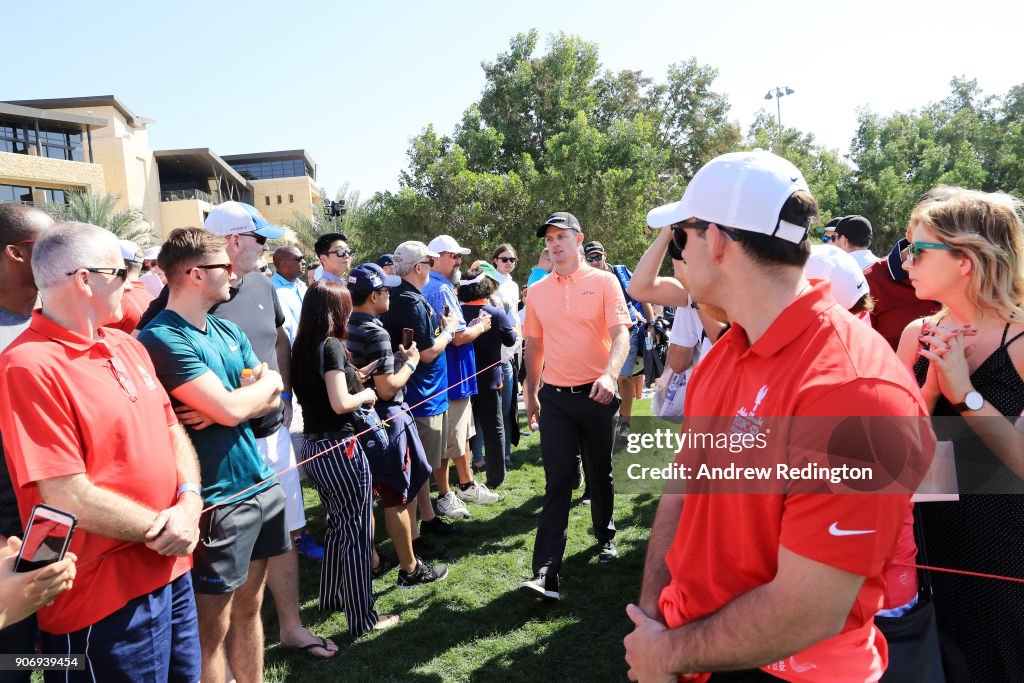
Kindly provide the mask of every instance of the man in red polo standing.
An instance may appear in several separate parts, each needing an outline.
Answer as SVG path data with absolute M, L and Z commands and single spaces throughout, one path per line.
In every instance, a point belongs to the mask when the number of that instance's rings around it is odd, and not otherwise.
M 818 209 L 798 168 L 776 155 L 757 150 L 723 155 L 706 164 L 689 183 L 681 201 L 651 210 L 647 223 L 673 232 L 673 239 L 685 255 L 692 298 L 724 309 L 732 325 L 696 367 L 688 387 L 684 411 L 688 420 L 705 420 L 729 433 L 763 438 L 785 464 L 812 444 L 820 455 L 836 456 L 835 448 L 867 458 L 896 453 L 908 460 L 899 472 L 924 473 L 935 445 L 920 392 L 883 339 L 843 309 L 831 298 L 828 281 L 811 287 L 802 272 L 811 249 L 806 235 Z M 626 607 L 636 629 L 624 640 L 630 680 L 669 681 L 688 674 L 687 680 L 746 682 L 787 680 L 808 683 L 859 683 L 878 680 L 887 665 L 887 647 L 872 618 L 881 604 L 886 570 L 915 485 L 912 475 L 895 493 L 839 495 L 816 483 L 778 482 L 774 488 L 755 493 L 712 493 L 687 481 L 687 495 L 668 493 L 662 497 L 651 534 L 639 604 Z M 835 433 L 815 427 L 839 425 L 853 414 L 855 423 L 884 424 L 884 439 L 869 429 L 862 438 L 834 440 Z M 692 465 L 721 457 L 721 450 L 705 444 L 682 447 L 676 464 Z M 751 462 L 755 455 L 751 449 L 729 456 L 738 463 Z M 784 421 L 789 430 L 770 430 L 774 420 Z
M 29 327 L 0 356 L 0 430 L 22 521 L 26 523 L 34 505 L 44 503 L 74 514 L 79 522 L 70 547 L 79 558 L 75 585 L 37 613 L 44 654 L 84 655 L 84 670 L 61 672 L 61 680 L 137 681 L 144 680 L 198 680 L 201 666 L 195 604 L 189 572 L 192 551 L 199 537 L 199 469 L 193 445 L 179 424 L 144 347 L 122 331 L 104 327 L 122 317 L 121 302 L 126 286 L 126 268 L 115 236 L 91 224 L 58 224 L 37 237 L 32 254 L 32 270 L 43 308 L 34 311 Z
M 578 220 L 571 213 L 558 212 L 549 216 L 536 235 L 544 240 L 554 266 L 550 275 L 532 286 L 525 320 L 527 384 L 525 394 L 528 425 L 539 425 L 546 482 L 542 511 L 539 519 L 532 564 L 534 579 L 521 583 L 521 594 L 551 602 L 559 599 L 558 576 L 565 549 L 569 507 L 577 471 L 577 454 L 582 452 L 591 500 L 592 522 L 599 546 L 598 561 L 608 562 L 619 556 L 614 542 L 612 460 L 615 415 L 620 402 L 615 392 L 617 377 L 628 352 L 630 320 L 622 290 L 614 275 L 582 263 L 580 246 L 584 239 Z

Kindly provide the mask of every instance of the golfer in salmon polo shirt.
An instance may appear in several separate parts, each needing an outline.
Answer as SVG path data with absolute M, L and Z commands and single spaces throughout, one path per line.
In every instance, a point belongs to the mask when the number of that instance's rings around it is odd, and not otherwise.
M 886 570 L 920 473 L 927 469 L 934 446 L 921 395 L 884 340 L 835 302 L 825 281 L 811 286 L 802 271 L 811 250 L 806 233 L 818 210 L 799 169 L 777 155 L 757 150 L 723 155 L 706 164 L 689 183 L 681 201 L 651 210 L 647 223 L 672 232 L 687 261 L 689 283 L 694 299 L 724 308 L 732 325 L 695 369 L 686 393 L 686 416 L 713 416 L 719 426 L 756 435 L 767 420 L 787 420 L 791 430 L 760 436 L 781 441 L 773 452 L 788 460 L 807 438 L 824 439 L 832 456 L 836 433 L 812 434 L 809 424 L 835 424 L 852 416 L 869 416 L 886 426 L 884 439 L 871 441 L 874 431 L 843 446 L 869 455 L 874 448 L 906 458 L 898 493 L 831 493 L 820 485 L 788 484 L 764 493 L 693 493 L 667 493 L 661 498 L 649 544 L 639 605 L 626 607 L 635 630 L 624 640 L 630 680 L 795 681 L 810 683 L 860 683 L 879 680 L 887 664 L 887 645 L 872 620 L 881 603 Z M 682 448 L 676 462 L 692 464 L 718 455 L 711 447 Z M 746 452 L 730 456 L 738 463 L 753 456 Z
M 551 602 L 559 599 L 558 576 L 565 549 L 570 500 L 577 473 L 576 454 L 582 452 L 592 502 L 591 513 L 600 562 L 608 562 L 619 556 L 614 543 L 612 464 L 614 418 L 620 402 L 616 394 L 616 379 L 628 353 L 630 320 L 621 287 L 613 274 L 588 266 L 581 257 L 582 232 L 577 218 L 568 212 L 556 212 L 537 230 L 537 237 L 543 238 L 554 265 L 552 274 L 532 286 L 525 321 L 527 382 L 525 396 L 528 425 L 539 424 L 542 457 L 546 480 L 542 511 L 539 519 L 532 564 L 534 579 L 521 583 L 521 594 Z

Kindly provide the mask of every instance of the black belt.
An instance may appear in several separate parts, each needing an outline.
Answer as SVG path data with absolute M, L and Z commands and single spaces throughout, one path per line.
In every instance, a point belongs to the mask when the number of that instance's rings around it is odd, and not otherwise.
M 332 431 L 334 432 L 314 433 L 305 433 L 304 437 L 307 441 L 312 442 L 324 440 L 343 440 L 351 437 L 352 434 L 343 433 L 339 431 Z
M 553 389 L 557 392 L 565 392 L 575 394 L 585 393 L 589 395 L 594 384 L 594 382 L 584 384 L 565 387 L 547 384 L 545 385 Z

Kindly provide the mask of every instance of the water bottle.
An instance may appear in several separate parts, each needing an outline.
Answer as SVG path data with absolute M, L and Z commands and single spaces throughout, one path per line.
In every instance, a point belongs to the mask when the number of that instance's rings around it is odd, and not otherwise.
M 253 370 L 249 368 L 244 368 L 241 374 L 240 385 L 245 386 L 254 384 L 256 380 L 254 374 Z

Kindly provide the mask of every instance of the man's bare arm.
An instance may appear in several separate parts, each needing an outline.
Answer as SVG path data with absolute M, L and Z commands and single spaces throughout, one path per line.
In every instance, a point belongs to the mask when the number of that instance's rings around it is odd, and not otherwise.
M 666 491 L 662 496 L 658 506 L 648 544 L 638 605 L 650 618 L 662 621 L 658 606 L 660 594 L 671 578 L 665 558 L 676 535 L 683 506 L 684 495 Z
M 663 261 L 671 235 L 669 228 L 664 228 L 644 253 L 634 270 L 627 292 L 636 300 L 667 306 L 684 306 L 688 304 L 689 298 L 685 288 L 676 278 L 659 277 L 658 272 Z
M 146 534 L 158 516 L 158 512 L 118 493 L 94 485 L 84 473 L 37 481 L 37 485 L 43 502 L 76 515 L 80 527 L 85 531 L 113 539 L 140 543 L 146 541 Z

